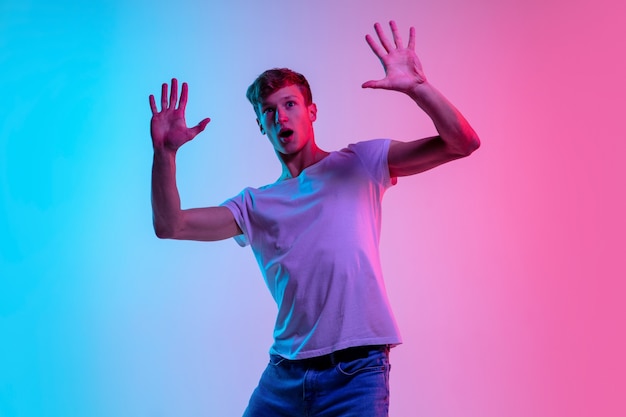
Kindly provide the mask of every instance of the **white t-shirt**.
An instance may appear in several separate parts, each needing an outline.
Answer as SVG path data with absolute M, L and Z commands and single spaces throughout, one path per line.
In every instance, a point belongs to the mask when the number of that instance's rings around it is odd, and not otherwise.
M 349 347 L 369 345 L 398 345 L 402 340 L 387 297 L 381 269 L 379 251 L 382 195 L 392 184 L 387 163 L 389 140 L 378 139 L 350 145 L 341 151 L 333 152 L 317 163 L 305 169 L 298 177 L 280 181 L 260 188 L 248 188 L 222 204 L 230 209 L 244 234 L 234 237 L 241 246 L 250 245 L 278 308 L 274 332 L 274 343 L 269 352 L 291 359 L 301 359 L 318 356 Z

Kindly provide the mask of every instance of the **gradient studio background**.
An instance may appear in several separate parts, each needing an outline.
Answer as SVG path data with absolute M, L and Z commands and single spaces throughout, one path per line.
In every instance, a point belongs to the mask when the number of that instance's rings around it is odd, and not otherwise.
M 625 254 L 626 211 L 623 114 L 626 91 L 626 10 L 623 1 L 458 0 L 426 1 L 232 1 L 214 4 L 202 1 L 85 1 L 1 0 L 0 11 L 0 417 L 240 416 L 267 360 L 275 309 L 249 249 L 240 249 L 233 240 L 210 244 L 158 240 L 152 232 L 149 193 L 151 157 L 148 96 L 174 75 L 190 84 L 188 123 L 211 116 L 207 131 L 179 152 L 179 186 L 185 207 L 217 204 L 249 185 L 261 185 L 276 178 L 280 168 L 264 137 L 259 134 L 244 93 L 249 83 L 267 67 L 289 66 L 309 76 L 320 112 L 316 126 L 319 143 L 329 150 L 376 136 L 409 139 L 434 134 L 432 125 L 405 97 L 386 91 L 360 90 L 361 82 L 382 76 L 382 68 L 363 40 L 375 21 L 398 20 L 406 39 L 409 24 L 417 27 L 417 48 L 430 80 L 464 112 L 483 139 L 483 147 L 472 157 L 405 180 L 386 194 L 382 248 L 388 288 L 406 343 L 393 351 L 391 415 L 456 417 L 617 416 L 626 415 Z

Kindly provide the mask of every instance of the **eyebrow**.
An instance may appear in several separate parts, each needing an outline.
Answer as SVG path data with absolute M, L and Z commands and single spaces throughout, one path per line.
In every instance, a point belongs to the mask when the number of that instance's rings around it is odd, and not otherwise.
M 282 98 L 278 101 L 283 101 L 297 99 L 298 97 L 299 96 L 291 95 L 287 95 L 289 96 L 280 97 Z M 272 105 L 265 101 L 261 103 L 261 105 L 262 107 Z

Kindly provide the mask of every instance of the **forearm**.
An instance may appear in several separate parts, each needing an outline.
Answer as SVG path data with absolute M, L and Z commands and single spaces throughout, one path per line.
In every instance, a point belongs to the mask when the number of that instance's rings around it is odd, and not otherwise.
M 155 148 L 152 169 L 152 197 L 153 223 L 156 235 L 161 238 L 171 238 L 179 227 L 182 215 L 180 198 L 176 183 L 176 152 L 165 148 Z
M 460 155 L 469 155 L 481 145 L 478 136 L 465 118 L 436 88 L 426 81 L 418 84 L 407 93 L 432 120 L 441 138 L 451 152 Z

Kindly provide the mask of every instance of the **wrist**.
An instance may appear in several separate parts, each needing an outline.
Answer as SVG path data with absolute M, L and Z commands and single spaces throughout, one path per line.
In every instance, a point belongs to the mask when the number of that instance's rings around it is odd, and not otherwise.
M 420 80 L 415 83 L 407 89 L 406 94 L 416 101 L 429 95 L 433 92 L 434 88 L 425 78 L 424 80 Z
M 177 149 L 172 149 L 174 148 L 169 147 L 162 143 L 158 144 L 153 144 L 153 150 L 155 157 L 166 158 L 173 157 L 177 154 Z

